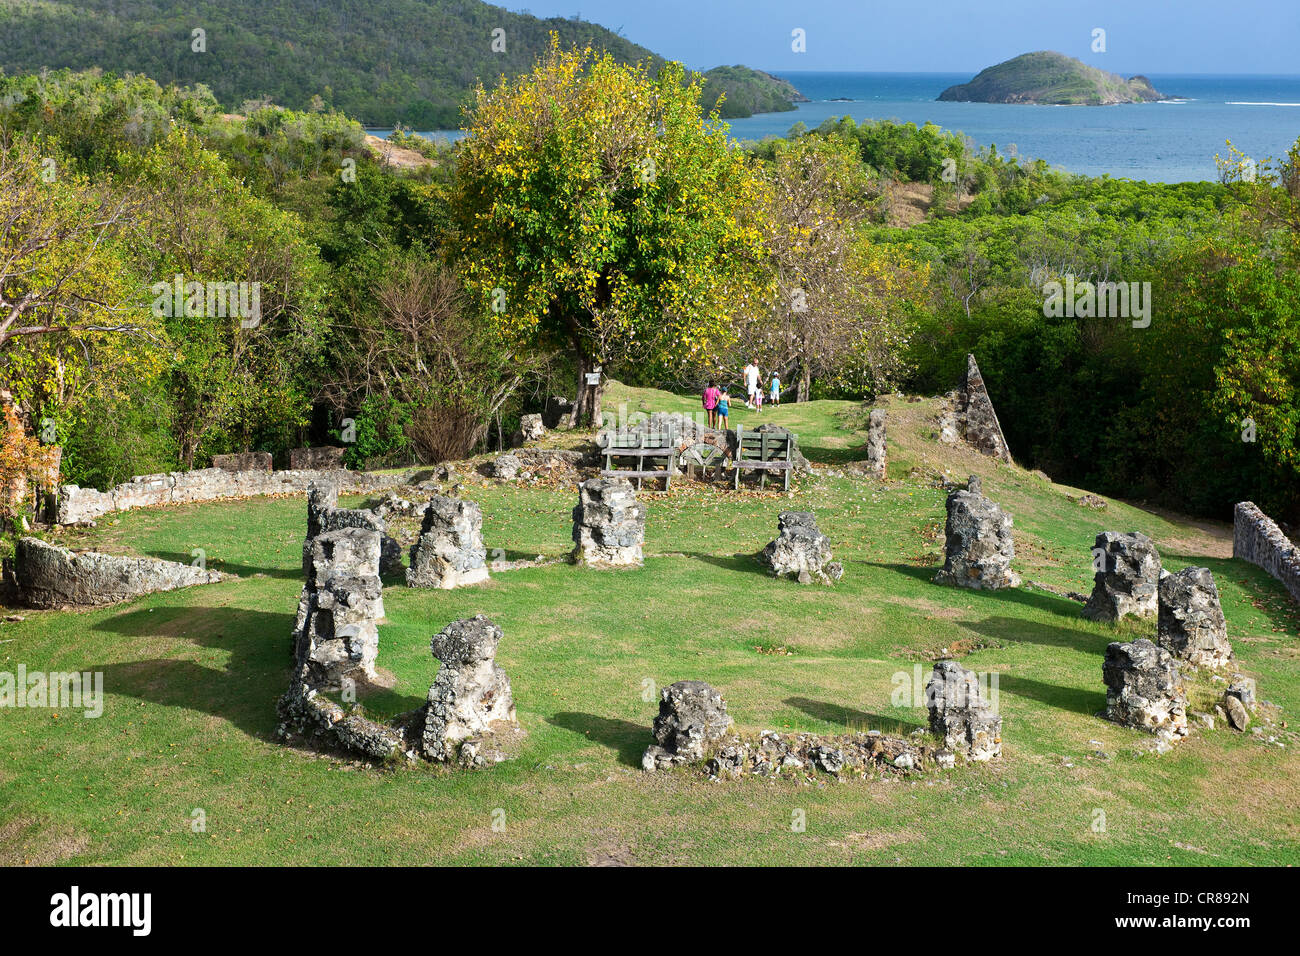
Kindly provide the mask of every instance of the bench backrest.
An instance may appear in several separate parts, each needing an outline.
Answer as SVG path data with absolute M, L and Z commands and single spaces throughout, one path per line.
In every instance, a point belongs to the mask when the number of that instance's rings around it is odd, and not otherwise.
M 666 432 L 653 432 L 649 433 L 633 432 L 614 432 L 609 435 L 605 446 L 605 450 L 651 448 L 652 449 L 667 449 L 675 445 L 677 439 L 673 434 Z
M 760 431 L 745 431 L 738 428 L 738 452 L 737 456 L 739 460 L 770 461 L 783 461 L 790 460 L 794 442 L 788 433 Z

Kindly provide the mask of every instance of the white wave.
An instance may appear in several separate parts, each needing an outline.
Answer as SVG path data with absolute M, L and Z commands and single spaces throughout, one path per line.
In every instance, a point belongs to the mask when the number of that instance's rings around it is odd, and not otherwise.
M 1226 105 L 1270 106 L 1287 107 L 1300 107 L 1300 102 L 1266 102 L 1244 101 L 1227 101 Z

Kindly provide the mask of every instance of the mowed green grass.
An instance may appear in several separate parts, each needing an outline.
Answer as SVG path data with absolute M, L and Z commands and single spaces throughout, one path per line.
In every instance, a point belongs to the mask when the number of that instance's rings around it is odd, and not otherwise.
M 274 740 L 276 699 L 286 686 L 306 509 L 301 497 L 127 512 L 64 538 L 71 543 L 186 560 L 195 547 L 239 579 L 89 612 L 23 612 L 25 621 L 0 625 L 0 670 L 102 670 L 108 699 L 101 719 L 37 710 L 0 710 L 0 862 L 146 864 L 989 864 L 1280 864 L 1300 861 L 1300 758 L 1293 732 L 1273 731 L 1284 748 L 1224 729 L 1201 731 L 1163 757 L 1147 753 L 1152 739 L 1103 721 L 1102 655 L 1108 642 L 1154 631 L 1153 624 L 1112 628 L 1081 620 L 1077 604 L 1038 589 L 979 594 L 932 584 L 942 547 L 943 491 L 928 484 L 927 472 L 981 473 L 987 493 L 1015 514 L 1019 572 L 1030 579 L 1087 592 L 1092 538 L 1100 529 L 1147 531 L 1171 568 L 1203 563 L 1215 572 L 1241 668 L 1287 716 L 1300 707 L 1297 615 L 1279 585 L 1257 568 L 1230 559 L 1224 527 L 1166 519 L 1115 501 L 1102 513 L 1069 502 L 1066 489 L 930 439 L 933 404 L 893 400 L 890 407 L 892 469 L 889 482 L 833 477 L 799 481 L 791 492 L 741 493 L 681 481 L 670 494 L 649 493 L 645 569 L 600 573 L 561 563 L 497 574 L 487 585 L 450 592 L 386 588 L 379 665 L 395 677 L 394 687 L 366 701 L 373 713 L 390 714 L 421 704 L 436 670 L 428 639 L 453 619 L 484 613 L 505 629 L 498 659 L 510 676 L 526 738 L 517 759 L 482 772 L 420 766 L 383 772 L 285 747 Z M 690 677 L 720 688 L 739 729 L 828 732 L 868 728 L 908 732 L 926 724 L 924 707 L 893 706 L 897 674 L 927 673 L 943 648 L 965 651 L 964 666 L 998 674 L 1005 756 L 991 764 L 868 781 L 710 780 L 693 770 L 647 775 L 638 768 L 656 709 L 645 690 Z M 483 506 L 486 544 L 513 557 L 568 553 L 574 492 L 473 481 L 463 491 Z M 838 586 L 804 588 L 764 576 L 751 558 L 774 534 L 777 513 L 784 508 L 813 509 L 846 570 Z M 791 426 L 812 461 L 833 465 L 859 457 L 861 411 L 849 402 L 817 402 L 765 411 L 763 418 Z M 636 410 L 694 410 L 696 399 L 615 387 L 611 398 Z M 804 811 L 805 832 L 791 830 L 794 811 Z M 742 405 L 732 422 L 758 423 Z M 194 833 L 195 810 L 203 810 L 207 828 Z

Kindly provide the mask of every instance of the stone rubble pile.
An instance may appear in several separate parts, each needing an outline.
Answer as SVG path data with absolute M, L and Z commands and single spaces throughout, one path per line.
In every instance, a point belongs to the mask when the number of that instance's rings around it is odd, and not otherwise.
M 1103 666 L 1103 679 L 1107 689 L 1106 718 L 1125 726 L 1145 730 L 1169 742 L 1181 739 L 1188 734 L 1186 692 L 1177 660 L 1164 649 L 1146 639 L 1141 639 L 1128 643 L 1115 642 L 1108 645 Z
M 480 583 L 489 577 L 485 549 L 482 538 L 482 513 L 477 503 L 445 496 L 435 496 L 426 506 L 420 535 L 410 552 L 410 566 L 405 574 L 408 586 L 448 589 Z
M 542 414 L 526 414 L 521 416 L 520 427 L 513 433 L 511 442 L 512 446 L 517 447 L 529 442 L 541 439 L 545 434 L 547 430 Z
M 730 729 L 731 723 L 723 698 L 714 688 L 702 681 L 687 680 L 677 682 L 661 690 L 659 711 L 653 723 L 653 735 L 656 742 L 648 747 L 642 759 L 642 767 L 647 770 L 662 769 L 705 760 Z
M 637 501 L 633 485 L 625 479 L 592 478 L 579 485 L 580 500 L 573 512 L 574 561 L 579 564 L 597 568 L 641 567 L 643 563 L 643 552 L 646 505 Z
M 925 691 L 931 731 L 943 741 L 946 748 L 956 754 L 961 754 L 974 761 L 986 761 L 1001 755 L 1002 718 L 997 714 L 991 702 L 983 698 L 976 674 L 961 667 L 955 660 L 945 660 L 936 663 Z
M 935 577 L 935 582 L 975 589 L 998 589 L 1018 586 L 1021 578 L 1009 568 L 1015 555 L 1012 531 L 1012 517 L 978 491 L 956 490 L 947 495 L 946 557 L 944 566 Z
M 782 511 L 778 518 L 778 537 L 768 544 L 758 555 L 759 562 L 778 577 L 791 577 L 803 584 L 809 584 L 815 580 L 826 584 L 843 576 L 843 565 L 834 562 L 829 540 L 817 527 L 815 516 L 812 512 Z
M 1081 614 L 1087 618 L 1098 621 L 1114 622 L 1130 615 L 1142 618 L 1157 614 L 1157 594 L 1160 585 L 1161 561 L 1159 554 L 1150 538 L 1139 532 L 1121 533 L 1109 531 L 1097 534 L 1093 551 L 1095 571 L 1093 591 Z
M 518 728 L 510 681 L 505 672 L 494 660 L 503 632 L 482 614 L 473 618 L 455 621 L 431 639 L 431 652 L 442 663 L 428 693 L 421 743 L 422 754 L 433 761 L 448 761 L 456 757 L 463 766 L 482 766 L 505 758 L 490 747 L 490 738 L 507 727 Z
M 1232 647 L 1228 640 L 1226 624 L 1213 574 L 1207 568 L 1189 567 L 1177 572 L 1166 574 L 1158 583 L 1158 644 L 1178 659 L 1197 667 L 1221 668 L 1228 664 L 1232 656 Z

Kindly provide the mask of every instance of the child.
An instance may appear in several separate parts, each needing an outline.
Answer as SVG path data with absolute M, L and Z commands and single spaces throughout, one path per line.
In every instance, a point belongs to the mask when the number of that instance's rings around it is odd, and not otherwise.
M 729 403 L 729 395 L 726 386 L 723 386 L 720 391 L 719 398 L 716 408 L 717 413 L 716 426 L 725 431 L 728 427 Z
M 706 412 L 709 427 L 715 427 L 717 414 L 716 409 L 719 401 L 720 393 L 714 380 L 710 380 L 702 396 L 703 406 Z
M 763 402 L 763 393 L 761 387 L 757 387 L 754 392 L 755 411 L 760 412 L 761 413 Z
M 770 388 L 770 397 L 771 403 L 775 406 L 779 406 L 781 388 L 781 384 L 778 376 L 774 371 Z

